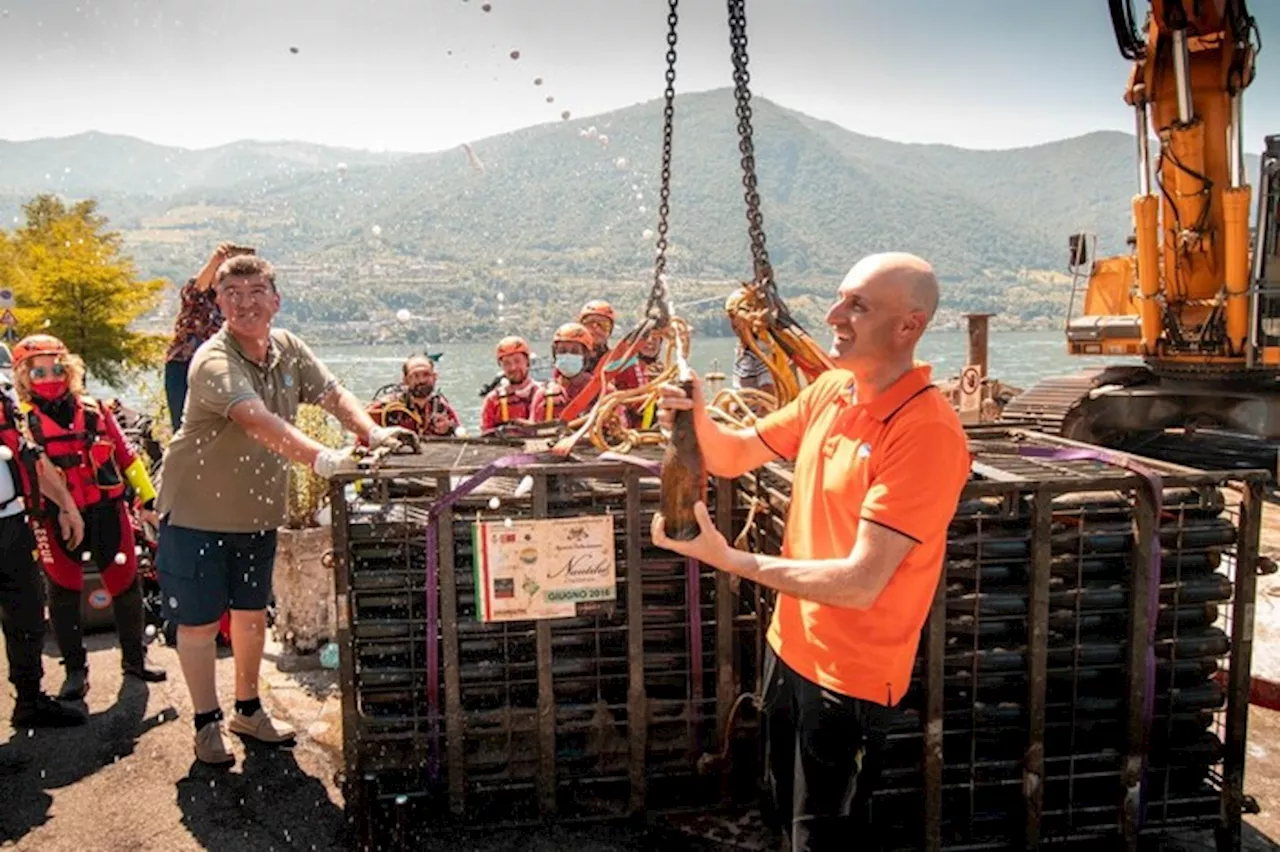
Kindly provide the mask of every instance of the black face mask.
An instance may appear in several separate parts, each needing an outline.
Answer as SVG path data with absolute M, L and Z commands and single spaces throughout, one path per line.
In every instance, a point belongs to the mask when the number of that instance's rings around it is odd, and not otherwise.
M 409 387 L 408 390 L 410 396 L 418 398 L 427 398 L 431 396 L 434 390 L 434 382 L 423 382 Z

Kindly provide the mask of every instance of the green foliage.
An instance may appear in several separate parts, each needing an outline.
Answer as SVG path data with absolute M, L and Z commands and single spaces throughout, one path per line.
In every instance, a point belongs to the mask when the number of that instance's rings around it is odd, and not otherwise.
M 327 499 L 329 484 L 327 480 L 318 476 L 306 465 L 291 462 L 289 466 L 286 525 L 288 529 L 302 529 L 317 526 L 316 515 Z M 322 408 L 303 403 L 299 408 L 295 424 L 305 435 L 328 447 L 335 448 L 344 445 L 344 434 L 340 426 Z
M 93 200 L 80 201 L 70 206 L 52 195 L 40 195 L 24 206 L 26 224 L 9 235 L 0 230 L 0 282 L 15 290 L 20 335 L 41 332 L 57 336 L 85 360 L 89 372 L 100 381 L 119 389 L 129 373 L 158 363 L 164 339 L 131 329 L 134 322 L 157 305 L 165 283 L 157 279 L 140 281 L 131 258 L 123 253 L 120 234 L 109 231 Z

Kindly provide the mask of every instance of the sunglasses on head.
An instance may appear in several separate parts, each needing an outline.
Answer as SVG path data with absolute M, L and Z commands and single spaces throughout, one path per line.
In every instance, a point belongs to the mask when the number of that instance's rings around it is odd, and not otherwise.
M 33 380 L 41 380 L 51 375 L 54 377 L 62 377 L 67 373 L 64 365 L 60 363 L 56 363 L 50 367 L 35 367 L 30 370 L 30 375 Z

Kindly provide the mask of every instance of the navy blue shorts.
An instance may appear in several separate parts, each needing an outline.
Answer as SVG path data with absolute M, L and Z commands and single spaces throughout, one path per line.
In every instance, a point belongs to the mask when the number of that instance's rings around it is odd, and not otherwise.
M 251 533 L 221 533 L 168 525 L 167 518 L 161 521 L 156 559 L 166 618 L 179 625 L 198 626 L 217 622 L 228 609 L 254 611 L 265 610 L 270 599 L 277 538 L 276 530 Z

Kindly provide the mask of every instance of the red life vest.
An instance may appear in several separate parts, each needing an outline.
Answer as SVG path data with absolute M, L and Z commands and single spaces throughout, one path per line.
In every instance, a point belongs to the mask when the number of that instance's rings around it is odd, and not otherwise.
M 18 427 L 20 414 L 16 405 L 7 392 L 0 390 L 0 445 L 8 450 L 7 464 L 14 484 L 15 498 L 23 497 L 26 510 L 33 515 L 42 507 L 36 468 L 37 449 L 28 443 Z M 8 508 L 11 502 L 0 505 L 0 509 Z
M 76 403 L 74 416 L 70 428 L 64 428 L 34 405 L 28 412 L 28 421 L 32 437 L 42 446 L 49 461 L 64 472 L 67 487 L 79 509 L 84 509 L 102 502 L 122 498 L 125 492 L 126 484 L 115 462 L 115 445 L 104 426 L 105 415 L 95 400 L 83 398 Z
M 525 420 L 532 419 L 531 414 L 534 395 L 540 386 L 535 382 L 526 379 L 525 387 L 514 389 L 504 382 L 491 392 L 491 398 L 496 401 L 497 421 L 499 425 L 511 422 L 513 420 Z

